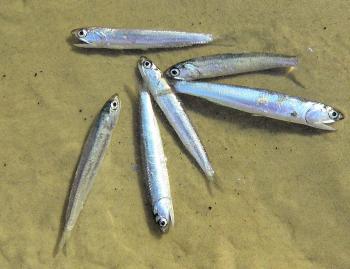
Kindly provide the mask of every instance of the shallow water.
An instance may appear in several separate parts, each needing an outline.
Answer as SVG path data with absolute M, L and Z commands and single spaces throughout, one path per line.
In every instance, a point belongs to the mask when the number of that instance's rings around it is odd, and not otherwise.
M 326 132 L 259 117 L 221 107 L 190 97 L 182 97 L 186 109 L 199 134 L 219 177 L 218 186 L 210 192 L 200 171 L 181 145 L 162 115 L 158 113 L 168 164 L 175 211 L 176 224 L 169 233 L 161 236 L 153 220 L 140 171 L 139 144 L 137 136 L 139 78 L 135 66 L 140 55 L 145 54 L 163 69 L 181 60 L 197 56 L 223 52 L 263 51 L 299 55 L 300 64 L 294 75 L 306 88 L 299 86 L 284 76 L 269 72 L 219 79 L 220 82 L 267 88 L 320 101 L 335 106 L 348 115 L 350 98 L 349 83 L 350 41 L 348 30 L 350 26 L 349 1 L 198 1 L 54 1 L 2 0 L 0 12 L 0 57 L 1 121 L 0 146 L 1 176 L 0 201 L 2 205 L 0 227 L 0 268 L 293 268 L 350 268 L 350 206 L 349 125 L 347 119 L 336 124 L 337 132 Z M 122 101 L 122 112 L 109 149 L 92 191 L 67 246 L 67 254 L 52 256 L 62 225 L 61 221 L 72 178 L 83 142 L 93 118 L 107 99 L 117 91 Z M 71 29 L 89 25 L 100 25 L 130 28 L 166 29 L 213 33 L 223 38 L 218 44 L 187 49 L 145 52 L 91 51 L 72 48 L 69 38 Z

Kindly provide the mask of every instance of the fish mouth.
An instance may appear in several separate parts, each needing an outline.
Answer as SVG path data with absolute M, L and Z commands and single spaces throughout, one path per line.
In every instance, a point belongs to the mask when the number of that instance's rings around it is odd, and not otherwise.
M 320 129 L 329 131 L 333 131 L 337 130 L 333 127 L 329 125 L 335 122 L 333 121 L 331 122 L 324 123 L 322 122 L 309 124 L 309 125 L 318 129 Z
M 318 128 L 325 130 L 333 131 L 337 130 L 333 127 L 329 125 L 332 125 L 334 123 L 344 119 L 345 118 L 343 113 L 339 112 L 338 112 L 339 114 L 337 118 L 338 119 L 331 119 L 317 123 L 314 123 L 314 125 Z
M 80 29 L 75 29 L 71 31 L 71 33 L 74 39 L 73 41 L 73 45 L 77 47 L 81 47 L 86 48 L 91 47 L 93 46 L 91 42 L 90 42 L 85 38 L 81 37 L 80 38 L 78 33 L 82 30 Z
M 139 59 L 138 64 L 140 65 L 144 64 L 142 63 L 146 61 L 151 61 L 145 56 L 141 56 Z
M 343 113 L 341 112 L 337 112 L 339 113 L 337 121 L 338 120 L 339 122 L 339 120 L 343 120 L 345 117 Z
M 76 36 L 73 44 L 73 45 L 77 47 L 88 48 L 93 47 L 93 44 L 92 44 L 86 40 L 77 38 Z
M 334 123 L 344 119 L 344 114 L 337 109 L 327 106 L 323 104 L 317 103 L 318 104 L 313 104 L 313 106 L 308 109 L 305 115 L 305 124 L 318 129 L 319 129 L 331 131 L 335 131 L 336 129 L 332 126 Z
M 308 122 L 307 120 L 308 125 L 319 129 L 331 131 L 335 131 L 337 129 L 331 126 L 332 125 L 338 121 L 344 119 L 344 118 L 343 114 L 339 114 L 338 119 L 336 120 L 331 119 L 318 122 Z

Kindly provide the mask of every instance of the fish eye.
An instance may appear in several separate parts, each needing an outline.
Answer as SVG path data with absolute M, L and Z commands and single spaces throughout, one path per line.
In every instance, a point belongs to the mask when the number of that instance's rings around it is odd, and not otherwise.
M 339 113 L 333 110 L 333 112 L 332 110 L 329 114 L 332 119 L 334 119 L 338 118 L 339 114 Z
M 81 38 L 86 36 L 87 32 L 85 29 L 83 29 L 78 32 L 78 36 L 81 37 Z
M 111 104 L 111 109 L 116 110 L 118 106 L 118 105 L 117 101 L 112 101 Z
M 159 221 L 159 225 L 162 227 L 165 227 L 167 224 L 167 220 L 163 218 Z
M 179 69 L 177 68 L 173 68 L 172 70 L 171 68 L 170 74 L 174 77 L 179 75 L 180 73 Z
M 150 61 L 146 60 L 143 62 L 143 66 L 146 68 L 150 68 L 152 65 Z

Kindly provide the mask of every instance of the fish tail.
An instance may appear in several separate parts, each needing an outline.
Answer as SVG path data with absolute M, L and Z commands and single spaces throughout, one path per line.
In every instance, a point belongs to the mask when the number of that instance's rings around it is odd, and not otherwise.
M 226 34 L 217 36 L 214 37 L 214 43 L 213 41 L 212 45 L 226 47 L 230 47 L 234 46 L 237 42 L 237 40 L 234 36 L 234 33 L 230 33 Z
M 292 66 L 290 68 L 292 72 L 299 63 L 299 60 L 297 56 L 292 56 L 294 57 L 290 57 L 290 63 Z
M 287 78 L 291 80 L 293 82 L 298 86 L 302 88 L 306 88 L 305 87 L 299 80 L 298 81 L 294 73 L 295 70 L 297 69 L 296 66 L 290 66 L 287 70 L 285 74 Z
M 71 231 L 65 229 L 62 234 L 61 237 L 60 241 L 58 245 L 57 252 L 62 250 L 66 244 L 71 234 Z
M 207 168 L 205 171 L 204 169 L 205 175 L 210 182 L 214 181 L 215 179 L 215 173 L 212 167 Z
M 294 72 L 296 70 L 296 66 L 295 66 L 297 63 L 296 64 L 287 68 L 286 74 L 287 76 Z

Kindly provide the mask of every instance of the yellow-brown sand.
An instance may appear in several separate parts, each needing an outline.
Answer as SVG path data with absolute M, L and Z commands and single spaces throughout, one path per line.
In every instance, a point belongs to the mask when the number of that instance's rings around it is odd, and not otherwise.
M 182 97 L 185 107 L 201 138 L 220 180 L 221 191 L 215 187 L 211 196 L 199 169 L 185 151 L 163 117 L 159 117 L 172 188 L 176 223 L 169 233 L 161 236 L 154 222 L 142 182 L 137 134 L 138 91 L 140 85 L 136 69 L 136 61 L 142 53 L 149 57 L 163 70 L 176 62 L 197 56 L 225 52 L 274 52 L 300 56 L 300 64 L 293 74 L 306 88 L 302 88 L 284 76 L 271 73 L 245 75 L 221 79 L 220 82 L 274 89 L 333 105 L 348 115 L 350 99 L 349 78 L 350 46 L 350 1 L 327 1 L 228 1 L 140 1 L 130 0 L 108 1 L 55 1 L 3 0 L 0 9 L 0 202 L 0 268 L 95 268 L 279 268 L 350 268 L 350 142 L 350 126 L 347 119 L 337 123 L 337 132 L 324 132 L 226 109 L 195 98 Z M 68 243 L 66 256 L 60 252 L 54 259 L 53 254 L 60 232 L 65 203 L 83 142 L 93 118 L 108 97 L 117 91 L 122 101 L 122 112 L 109 149 L 88 200 Z M 185 49 L 147 52 L 91 51 L 72 48 L 70 40 L 70 29 L 94 25 L 134 28 L 178 30 L 209 33 L 226 37 L 219 44 Z

